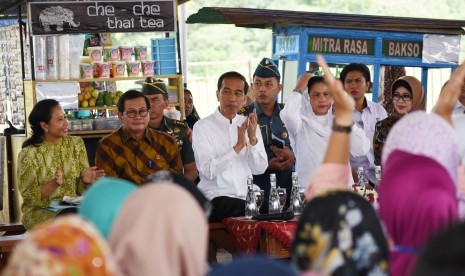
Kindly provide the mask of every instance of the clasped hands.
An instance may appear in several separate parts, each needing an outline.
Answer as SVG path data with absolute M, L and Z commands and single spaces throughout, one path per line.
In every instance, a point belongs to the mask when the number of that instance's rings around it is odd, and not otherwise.
M 103 176 L 105 176 L 105 174 L 104 170 L 100 169 L 98 169 L 95 165 L 84 170 L 82 174 L 82 181 L 83 181 L 85 185 L 89 185 L 93 183 L 94 181 Z M 59 164 L 56 168 L 55 176 L 54 181 L 57 186 L 59 186 L 63 184 L 63 173 L 60 165 Z
M 256 111 L 256 108 L 252 113 L 250 113 L 248 117 L 246 117 L 244 121 L 241 125 L 237 127 L 238 131 L 238 139 L 236 145 L 234 146 L 234 150 L 238 153 L 247 145 L 246 132 L 248 137 L 249 142 L 252 146 L 256 145 L 258 141 L 256 137 L 256 132 L 258 119 Z

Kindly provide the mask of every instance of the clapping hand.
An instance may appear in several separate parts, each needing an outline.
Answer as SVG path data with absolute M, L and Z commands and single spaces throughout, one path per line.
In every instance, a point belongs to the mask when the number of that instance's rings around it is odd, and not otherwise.
M 63 183 L 63 176 L 62 172 L 61 167 L 59 164 L 56 168 L 55 177 L 54 179 L 56 184 L 59 186 L 61 186 Z
M 82 175 L 82 179 L 85 185 L 86 184 L 92 184 L 94 181 L 103 176 L 105 176 L 105 174 L 104 170 L 100 169 L 99 169 L 95 166 L 91 166 L 93 167 L 90 167 L 85 170 L 84 171 Z
M 250 144 L 253 146 L 257 144 L 256 132 L 258 120 L 258 116 L 257 115 L 256 110 L 255 108 L 253 112 L 249 114 L 248 121 L 247 132 Z
M 465 63 L 462 63 L 452 74 L 449 80 L 442 90 L 433 111 L 437 114 L 442 117 L 448 122 L 452 125 L 451 114 L 453 109 L 458 100 L 463 86 L 465 82 Z
M 246 146 L 246 141 L 245 134 L 247 130 L 248 126 L 248 119 L 246 116 L 246 118 L 242 124 L 240 124 L 242 125 L 237 127 L 238 131 L 238 139 L 236 145 L 233 147 L 237 154 L 238 153 Z

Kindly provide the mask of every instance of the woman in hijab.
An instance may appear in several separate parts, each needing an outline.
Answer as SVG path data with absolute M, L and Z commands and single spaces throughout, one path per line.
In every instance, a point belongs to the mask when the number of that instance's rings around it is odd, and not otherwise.
M 384 144 L 391 129 L 396 122 L 405 115 L 416 110 L 425 110 L 426 104 L 424 91 L 421 82 L 413 76 L 403 76 L 394 82 L 391 89 L 393 106 L 394 106 L 394 112 L 386 118 L 376 123 L 374 136 L 373 139 L 374 161 L 375 165 L 381 165 L 381 156 Z
M 109 238 L 110 246 L 115 256 L 122 275 L 148 275 L 193 276 L 204 275 L 207 265 L 208 225 L 205 213 L 201 206 L 187 190 L 170 182 L 165 182 L 154 185 L 147 185 L 143 186 L 129 196 L 125 201 L 112 227 Z
M 388 267 L 388 247 L 382 229 L 375 212 L 368 201 L 348 189 L 347 183 L 349 176 L 350 133 L 353 125 L 352 116 L 354 105 L 353 98 L 345 94 L 341 84 L 332 75 L 323 59 L 319 55 L 317 59 L 325 74 L 325 80 L 333 97 L 336 110 L 334 123 L 322 165 L 315 173 L 306 195 L 308 202 L 298 224 L 292 251 L 292 264 L 301 275 L 387 275 Z
M 109 177 L 105 177 L 96 181 L 89 190 L 85 193 L 77 212 L 95 225 L 103 237 L 108 240 L 110 231 L 115 219 L 120 211 L 121 207 L 128 196 L 132 194 L 138 187 L 133 183 L 126 180 Z
M 10 259 L 8 264 L 2 275 L 7 276 L 32 276 L 37 275 L 60 276 L 64 275 L 85 276 L 107 276 L 116 275 L 116 264 L 111 254 L 107 244 L 93 225 L 76 215 L 66 215 L 49 222 L 39 225 L 31 231 L 29 236 L 16 247 L 13 254 Z
M 331 108 L 332 106 L 332 99 L 327 86 L 323 77 L 319 76 L 312 76 L 309 72 L 300 77 L 292 95 L 288 97 L 286 104 L 280 115 L 289 132 L 292 147 L 296 157 L 296 171 L 299 175 L 299 185 L 302 187 L 307 187 L 312 176 L 315 171 L 322 163 L 323 159 L 328 143 L 334 118 Z M 370 142 L 366 137 L 362 129 L 355 125 L 352 128 L 350 150 L 351 154 L 355 156 L 365 155 L 370 149 Z
M 292 263 L 299 272 L 318 272 L 324 275 L 388 275 L 388 246 L 381 225 L 373 208 L 367 200 L 351 191 L 333 190 L 324 194 L 319 195 L 311 200 L 306 206 L 299 221 L 292 250 Z
M 409 275 L 415 265 L 419 253 L 423 248 L 427 240 L 441 229 L 445 228 L 458 220 L 457 185 L 457 169 L 459 163 L 457 141 L 451 123 L 451 113 L 458 98 L 461 86 L 465 78 L 465 63 L 455 70 L 440 96 L 433 113 L 427 114 L 421 111 L 414 112 L 401 119 L 392 129 L 386 141 L 382 156 L 383 171 L 379 191 L 379 214 L 386 228 L 391 246 L 390 260 L 391 264 L 390 275 L 396 276 L 403 275 Z

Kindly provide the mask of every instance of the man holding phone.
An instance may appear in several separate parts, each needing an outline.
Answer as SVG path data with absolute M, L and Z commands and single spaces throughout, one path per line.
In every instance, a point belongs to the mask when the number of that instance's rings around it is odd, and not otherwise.
M 288 204 L 292 185 L 292 172 L 294 168 L 295 158 L 290 146 L 290 142 L 288 132 L 279 115 L 281 110 L 285 106 L 278 104 L 276 99 L 282 88 L 279 70 L 273 61 L 264 57 L 254 72 L 253 79 L 252 88 L 255 100 L 252 104 L 241 109 L 239 113 L 246 116 L 256 110 L 259 125 L 268 159 L 268 167 L 264 174 L 258 175 L 254 175 L 254 183 L 265 191 L 265 198 L 264 203 L 261 208 L 261 212 L 267 212 L 270 187 L 270 173 L 276 174 L 277 182 L 277 186 L 286 189 L 288 200 Z

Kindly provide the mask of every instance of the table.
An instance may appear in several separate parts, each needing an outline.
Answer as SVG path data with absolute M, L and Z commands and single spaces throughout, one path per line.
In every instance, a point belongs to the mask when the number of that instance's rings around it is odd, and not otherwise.
M 234 241 L 237 250 L 244 253 L 254 253 L 258 251 L 263 253 L 270 257 L 277 258 L 289 258 L 291 255 L 291 247 L 298 221 L 297 220 L 283 221 L 258 221 L 247 219 L 244 217 L 238 217 L 234 218 L 226 218 L 223 221 Z

